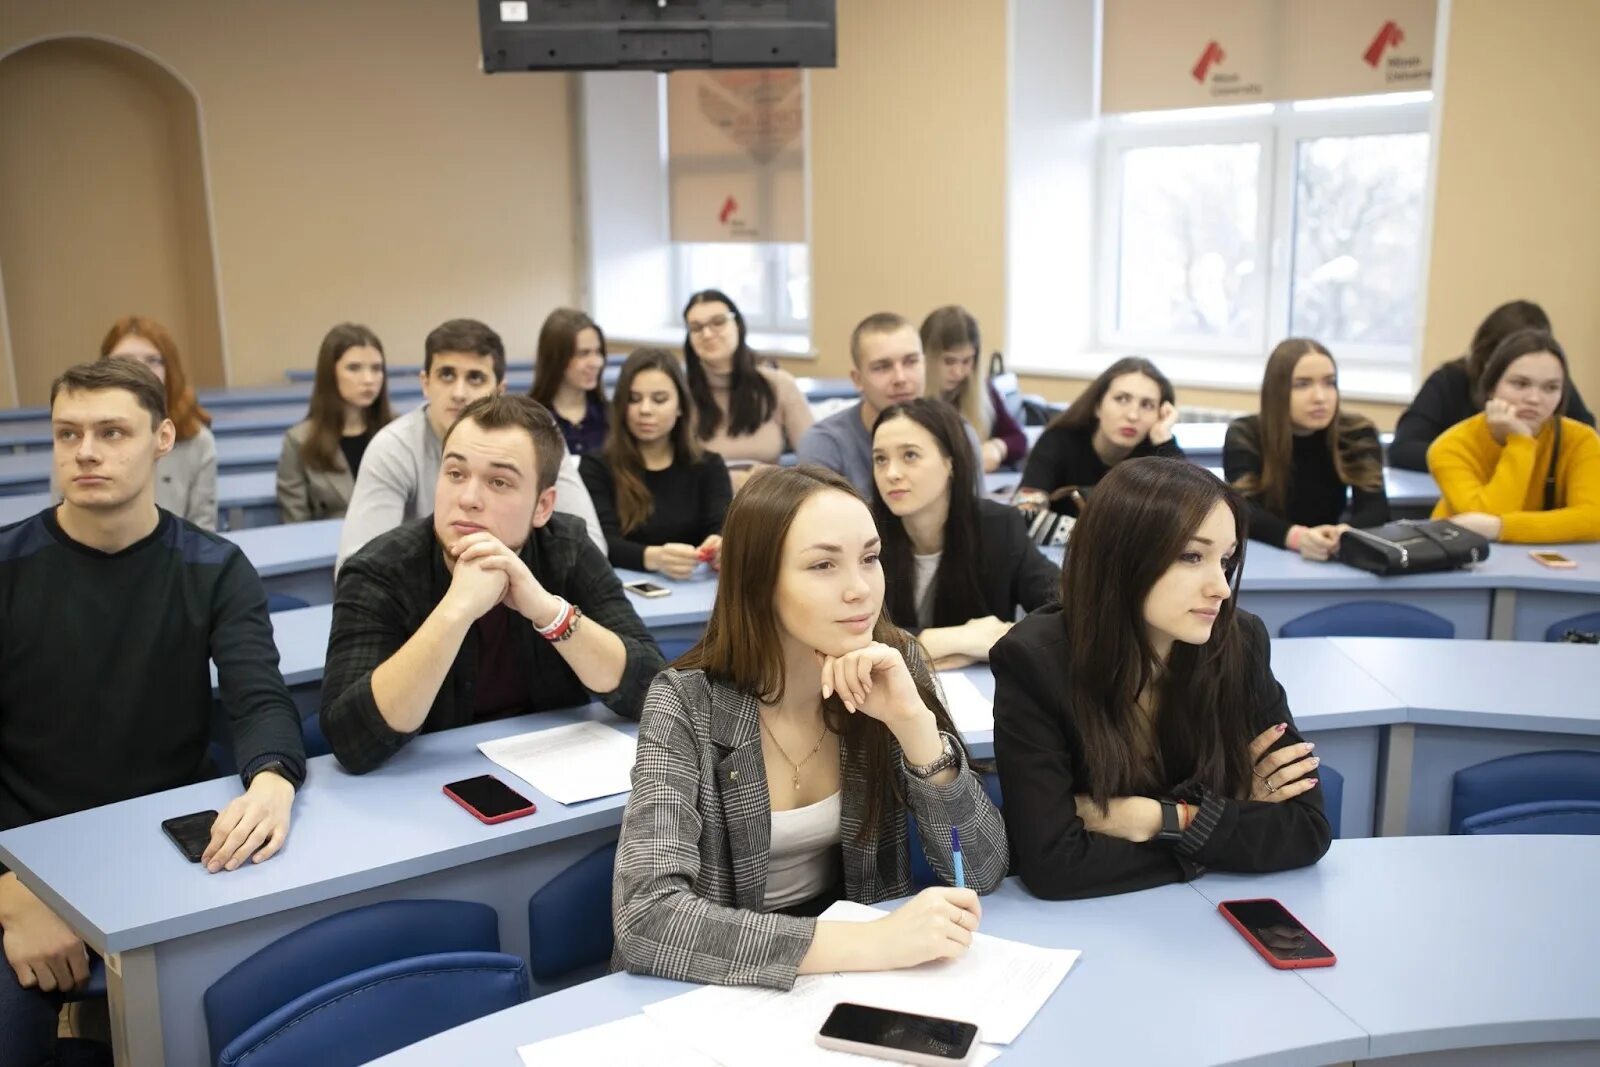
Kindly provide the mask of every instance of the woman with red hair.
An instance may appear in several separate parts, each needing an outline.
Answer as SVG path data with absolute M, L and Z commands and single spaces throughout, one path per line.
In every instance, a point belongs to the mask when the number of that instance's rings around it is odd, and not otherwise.
M 159 506 L 205 529 L 217 529 L 217 454 L 215 440 L 209 428 L 211 417 L 199 403 L 194 391 L 187 383 L 176 344 L 168 331 L 158 322 L 143 316 L 122 316 L 112 325 L 101 345 L 101 358 L 123 358 L 137 360 L 149 368 L 165 384 L 168 416 L 176 427 L 176 442 L 172 450 L 157 462 L 156 501 Z

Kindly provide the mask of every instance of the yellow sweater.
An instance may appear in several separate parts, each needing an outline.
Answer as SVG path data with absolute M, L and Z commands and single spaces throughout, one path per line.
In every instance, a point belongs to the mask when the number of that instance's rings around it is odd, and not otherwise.
M 1555 508 L 1545 511 L 1544 490 L 1554 439 L 1555 418 L 1548 421 L 1536 438 L 1513 434 L 1502 447 L 1488 429 L 1486 415 L 1480 414 L 1458 423 L 1439 436 L 1427 452 L 1428 466 L 1440 488 L 1441 498 L 1432 515 L 1435 520 L 1470 511 L 1491 514 L 1502 518 L 1501 541 L 1516 543 L 1562 543 L 1600 540 L 1600 437 L 1593 428 L 1569 418 L 1561 418 L 1562 438 L 1556 469 Z

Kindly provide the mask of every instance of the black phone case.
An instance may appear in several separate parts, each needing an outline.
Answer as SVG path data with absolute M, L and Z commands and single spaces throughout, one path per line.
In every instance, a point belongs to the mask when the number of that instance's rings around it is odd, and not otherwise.
M 217 816 L 216 810 L 171 818 L 162 822 L 162 830 L 188 861 L 197 863 L 201 860 L 210 835 L 210 826 Z

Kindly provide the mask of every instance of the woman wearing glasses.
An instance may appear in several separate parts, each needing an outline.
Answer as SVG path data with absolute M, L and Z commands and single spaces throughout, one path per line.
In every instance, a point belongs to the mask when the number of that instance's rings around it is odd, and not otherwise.
M 776 464 L 783 453 L 792 450 L 813 421 L 811 411 L 793 376 L 786 371 L 757 366 L 755 354 L 748 344 L 745 322 L 731 298 L 719 290 L 708 289 L 692 294 L 683 312 L 687 332 L 683 351 L 689 390 L 695 413 L 696 434 L 703 448 L 723 456 L 736 490 L 757 466 Z

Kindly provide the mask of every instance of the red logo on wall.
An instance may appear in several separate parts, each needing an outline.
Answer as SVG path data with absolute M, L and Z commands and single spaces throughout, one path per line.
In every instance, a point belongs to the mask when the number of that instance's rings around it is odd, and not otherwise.
M 732 196 L 728 196 L 725 201 L 718 215 L 719 222 L 726 225 L 734 213 L 738 208 L 737 202 Z
M 1193 76 L 1197 82 L 1204 83 L 1211 67 L 1215 64 L 1222 62 L 1225 57 L 1225 53 L 1217 41 L 1213 40 L 1209 42 L 1192 71 Z
M 1370 67 L 1377 68 L 1384 52 L 1387 48 L 1398 46 L 1404 39 L 1403 31 L 1393 20 L 1385 22 L 1375 38 L 1364 53 L 1364 59 Z

